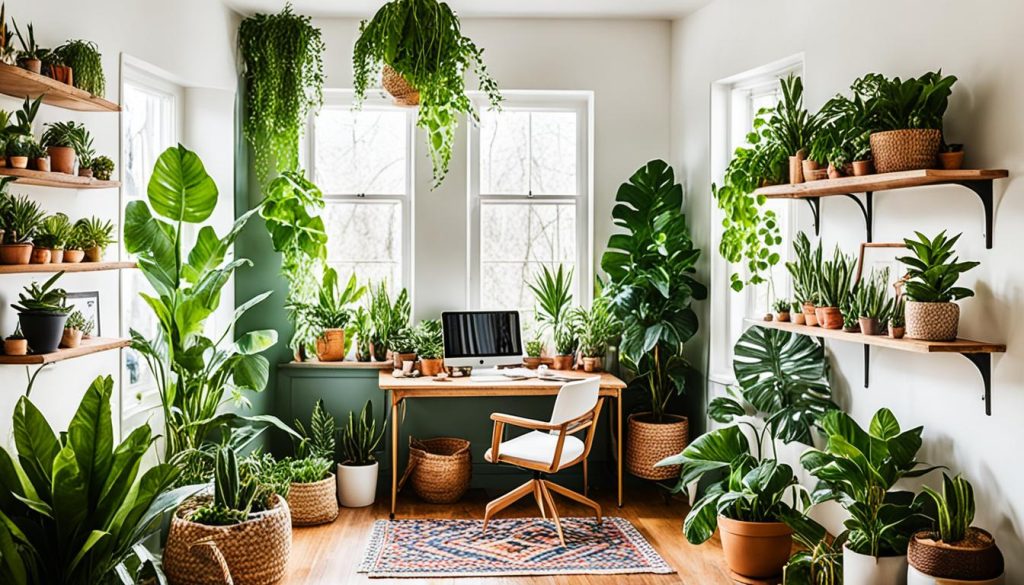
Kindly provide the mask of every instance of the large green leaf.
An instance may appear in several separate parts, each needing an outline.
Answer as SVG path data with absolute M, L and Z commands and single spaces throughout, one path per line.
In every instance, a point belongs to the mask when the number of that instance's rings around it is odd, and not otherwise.
M 163 221 L 153 217 L 147 204 L 142 201 L 132 201 L 125 207 L 124 240 L 126 249 L 129 253 L 139 255 L 138 261 L 146 277 L 160 295 L 166 295 L 177 286 L 175 250 L 177 236 L 172 226 Z
M 57 437 L 43 415 L 28 398 L 23 396 L 17 401 L 13 422 L 14 437 L 19 461 L 25 473 L 35 490 L 48 501 L 51 492 L 52 474 L 55 459 L 61 448 Z
M 88 486 L 90 500 L 97 500 L 110 473 L 113 444 L 113 433 L 110 402 L 113 386 L 113 378 L 109 376 L 103 378 L 97 378 L 86 392 L 69 426 L 68 439 L 73 450 L 82 477 Z
M 213 179 L 208 175 L 200 158 L 193 152 L 179 144 L 176 148 L 169 148 L 161 154 L 156 163 L 147 190 L 148 197 L 154 211 L 162 216 L 177 222 L 201 223 L 210 217 L 217 203 L 218 191 Z

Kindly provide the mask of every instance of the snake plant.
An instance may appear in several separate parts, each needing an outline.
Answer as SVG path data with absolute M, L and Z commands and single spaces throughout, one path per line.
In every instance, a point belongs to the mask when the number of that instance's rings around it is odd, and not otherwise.
M 796 255 L 796 260 L 785 264 L 792 278 L 793 289 L 797 302 L 816 302 L 818 288 L 818 282 L 822 261 L 822 246 L 820 242 L 813 249 L 807 236 L 802 230 L 797 236 L 793 244 Z
M 354 412 L 350 411 L 347 425 L 342 428 L 340 435 L 340 464 L 351 466 L 363 466 L 372 464 L 376 462 L 375 452 L 382 441 L 385 432 L 386 422 L 382 422 L 378 433 L 376 422 L 373 417 L 372 401 L 368 400 L 357 418 Z
M 859 317 L 872 318 L 883 320 L 892 311 L 893 299 L 889 297 L 888 292 L 890 273 L 889 268 L 883 268 L 877 272 L 873 271 L 868 278 L 861 281 L 856 294 Z
M 817 287 L 820 305 L 826 307 L 844 307 L 851 292 L 851 284 L 854 267 L 854 260 L 851 256 L 843 254 L 840 248 L 836 246 L 831 260 L 822 261 L 820 275 Z

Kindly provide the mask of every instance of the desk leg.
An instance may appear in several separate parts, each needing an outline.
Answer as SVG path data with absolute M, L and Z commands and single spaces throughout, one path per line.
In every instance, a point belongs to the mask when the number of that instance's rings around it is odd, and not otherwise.
M 391 403 L 392 436 L 391 473 L 392 477 L 391 488 L 391 500 L 390 519 L 394 520 L 395 517 L 397 498 L 398 466 L 399 438 L 399 411 L 398 407 L 399 403 L 392 390 Z
M 617 414 L 616 418 L 617 432 L 616 444 L 617 450 L 617 500 L 619 509 L 623 506 L 623 447 L 622 414 L 622 391 L 618 390 L 616 396 L 616 402 Z

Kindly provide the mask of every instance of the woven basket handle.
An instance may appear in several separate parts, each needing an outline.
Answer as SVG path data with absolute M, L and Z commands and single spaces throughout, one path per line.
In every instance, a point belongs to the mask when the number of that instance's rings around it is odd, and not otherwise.
M 225 558 L 213 538 L 208 538 L 194 542 L 189 546 L 189 550 L 196 556 L 202 558 L 207 561 L 212 561 L 217 567 L 220 573 L 220 582 L 226 585 L 235 585 Z

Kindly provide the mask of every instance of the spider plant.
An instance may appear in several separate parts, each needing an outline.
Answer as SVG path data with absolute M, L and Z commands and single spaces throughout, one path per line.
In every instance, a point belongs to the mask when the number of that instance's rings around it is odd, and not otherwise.
M 2 206 L 2 218 L 5 244 L 22 244 L 31 242 L 38 230 L 45 216 L 45 212 L 41 208 L 38 203 L 30 199 L 25 195 L 15 197 L 4 195 L 6 202 Z

